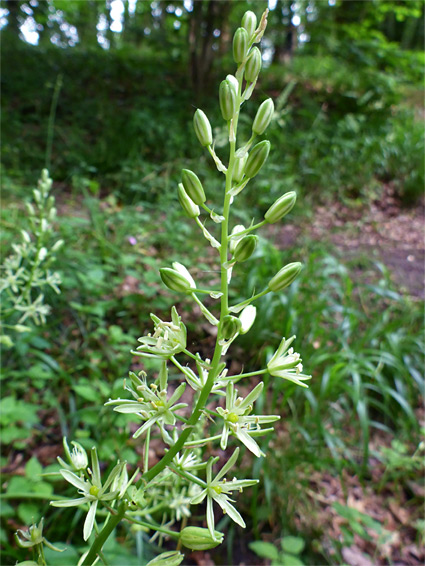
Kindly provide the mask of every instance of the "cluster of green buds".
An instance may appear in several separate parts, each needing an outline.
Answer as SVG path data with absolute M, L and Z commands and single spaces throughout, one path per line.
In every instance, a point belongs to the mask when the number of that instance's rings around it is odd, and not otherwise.
M 194 131 L 202 147 L 207 150 L 223 180 L 222 203 L 210 202 L 201 179 L 194 171 L 183 169 L 177 189 L 178 199 L 186 216 L 193 220 L 217 256 L 220 276 L 219 286 L 204 289 L 199 286 L 188 269 L 182 263 L 174 262 L 160 269 L 160 276 L 165 286 L 185 299 L 193 299 L 202 314 L 213 327 L 211 334 L 217 335 L 212 357 L 203 357 L 200 352 L 189 350 L 186 327 L 173 306 L 169 322 L 151 314 L 155 330 L 139 339 L 139 345 L 132 353 L 146 362 L 146 371 L 132 372 L 123 385 L 132 398 L 110 399 L 106 404 L 119 413 L 135 419 L 137 423 L 130 432 L 143 449 L 143 467 L 128 480 L 126 464 L 118 461 L 105 481 L 101 480 L 96 450 L 91 451 L 91 470 L 84 449 L 75 442 L 72 452 L 66 444 L 65 451 L 68 462 L 61 461 L 61 476 L 79 491 L 80 498 L 51 502 L 57 506 L 87 505 L 88 511 L 83 530 L 85 541 L 90 537 L 94 527 L 98 530 L 90 549 L 81 560 L 81 566 L 93 565 L 100 555 L 103 545 L 122 519 L 153 533 L 151 539 L 167 537 L 177 541 L 178 547 L 199 550 L 212 549 L 224 541 L 224 534 L 216 530 L 216 511 L 221 511 L 243 529 L 245 524 L 233 495 L 258 484 L 258 478 L 238 479 L 234 476 L 241 448 L 258 457 L 265 456 L 258 439 L 274 429 L 262 427 L 280 419 L 279 415 L 258 414 L 255 403 L 265 393 L 261 375 L 267 374 L 306 387 L 305 381 L 311 377 L 303 374 L 300 356 L 290 346 L 294 338 L 284 339 L 266 367 L 250 373 L 229 374 L 226 357 L 229 347 L 238 337 L 251 329 L 256 318 L 256 308 L 253 303 L 268 293 L 277 293 L 290 286 L 301 270 L 301 263 L 293 262 L 283 266 L 269 281 L 263 290 L 236 304 L 230 304 L 229 293 L 233 270 L 253 258 L 259 239 L 253 232 L 265 225 L 275 223 L 288 214 L 295 205 L 296 195 L 293 191 L 284 194 L 272 204 L 261 221 L 246 228 L 239 224 L 231 226 L 231 208 L 240 192 L 261 172 L 270 152 L 270 141 L 255 139 L 263 134 L 273 119 L 274 107 L 271 98 L 262 102 L 255 115 L 250 138 L 238 146 L 237 128 L 241 107 L 252 96 L 261 68 L 261 53 L 258 46 L 267 24 L 267 10 L 258 23 L 254 13 L 248 10 L 233 38 L 233 56 L 238 68 L 220 84 L 218 95 L 220 109 L 227 128 L 229 148 L 228 159 L 223 162 L 215 151 L 211 124 L 203 110 L 196 110 L 193 121 Z M 181 551 L 162 552 L 148 566 L 178 566 L 185 559 Z M 206 500 L 206 517 L 203 525 L 188 525 L 193 508 Z M 163 456 L 153 465 L 149 457 L 151 441 L 155 436 L 164 442 Z M 96 522 L 100 503 L 111 512 L 101 528 Z M 244 379 L 244 396 L 239 396 L 235 384 Z M 210 455 L 220 450 L 232 452 L 222 457 Z M 253 376 L 257 383 L 248 385 Z
M 50 194 L 52 183 L 47 170 L 43 170 L 38 184 L 38 188 L 33 190 L 33 202 L 26 203 L 28 225 L 27 229 L 21 231 L 21 242 L 12 244 L 13 253 L 6 258 L 1 266 L 0 289 L 1 300 L 0 305 L 0 342 L 9 347 L 13 346 L 12 333 L 25 333 L 31 330 L 30 322 L 37 325 L 44 324 L 50 311 L 50 306 L 44 302 L 44 289 L 50 287 L 56 293 L 60 293 L 59 287 L 61 280 L 59 273 L 51 271 L 50 267 L 56 258 L 56 254 L 63 244 L 63 240 L 58 240 L 52 243 L 54 236 L 53 224 L 57 214 L 54 197 Z

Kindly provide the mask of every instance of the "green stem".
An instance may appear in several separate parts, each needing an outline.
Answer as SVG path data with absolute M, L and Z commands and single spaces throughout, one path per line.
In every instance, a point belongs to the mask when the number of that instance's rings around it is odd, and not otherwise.
M 191 482 L 195 483 L 202 487 L 204 490 L 207 486 L 207 484 L 202 480 L 196 476 L 184 470 L 176 468 L 176 467 L 172 465 L 168 467 L 172 470 L 172 471 L 178 475 L 187 479 Z
M 51 494 L 47 494 L 27 492 L 22 492 L 18 493 L 8 493 L 0 494 L 0 500 L 3 499 L 35 499 L 52 501 L 59 500 L 64 500 L 64 497 L 56 495 Z
M 184 447 L 199 446 L 200 446 L 209 442 L 220 439 L 221 438 L 221 434 L 206 438 L 187 442 Z
M 91 566 L 96 559 L 98 554 L 101 550 L 106 541 L 109 537 L 115 528 L 121 521 L 124 518 L 127 507 L 126 503 L 122 502 L 117 511 L 116 515 L 110 515 L 108 520 L 104 526 L 99 534 L 94 541 L 87 555 L 82 564 L 82 566 Z
M 188 356 L 196 361 L 202 362 L 202 360 L 198 357 L 190 352 L 189 350 L 185 349 L 182 352 L 186 354 Z M 175 360 L 174 356 L 173 357 Z
M 230 235 L 229 238 L 238 238 L 243 235 L 247 234 L 261 227 L 267 223 L 266 219 L 244 230 L 233 235 Z
M 231 307 L 233 313 L 234 312 L 240 312 L 236 310 L 234 309 L 239 309 L 244 306 L 249 304 L 255 300 L 272 291 L 268 288 L 266 288 L 266 289 L 259 293 L 246 300 Z
M 144 450 L 144 472 L 148 472 L 147 471 L 149 467 L 149 449 L 150 441 L 151 429 L 150 427 L 147 431 L 145 439 Z
M 174 538 L 178 538 L 180 534 L 176 532 L 156 524 L 154 524 L 139 520 L 127 515 L 125 515 L 124 518 L 129 521 L 149 529 L 164 533 L 165 534 Z
M 220 344 L 221 335 L 219 330 L 216 341 L 214 353 L 210 369 L 207 380 L 201 392 L 194 410 L 189 420 L 187 425 L 182 431 L 176 443 L 168 450 L 160 461 L 147 472 L 144 473 L 141 479 L 138 483 L 138 488 L 143 481 L 149 482 L 166 467 L 180 450 L 182 450 L 199 419 L 206 404 L 217 376 L 223 348 Z M 231 197 L 227 194 L 231 187 L 233 172 L 235 161 L 235 149 L 236 141 L 230 141 L 230 146 L 229 163 L 226 172 L 225 193 L 223 209 L 224 220 L 221 224 L 221 242 L 220 251 L 221 273 L 221 286 L 220 290 L 222 294 L 220 298 L 221 305 L 220 314 L 220 320 L 229 313 L 228 300 L 228 293 L 227 270 L 222 266 L 228 261 L 228 248 L 229 238 L 228 234 L 230 205 Z M 238 112 L 234 118 L 234 132 L 236 136 L 238 117 Z M 239 96 L 241 91 L 242 76 L 239 76 Z
M 255 372 L 244 373 L 234 376 L 238 381 L 241 378 L 254 376 L 259 375 L 266 373 L 267 373 L 268 370 L 266 369 L 262 369 L 264 370 L 253 371 Z M 233 381 L 233 376 L 232 379 Z

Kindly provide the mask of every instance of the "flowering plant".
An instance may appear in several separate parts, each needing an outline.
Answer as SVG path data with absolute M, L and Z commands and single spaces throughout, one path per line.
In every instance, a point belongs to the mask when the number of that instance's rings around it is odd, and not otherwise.
M 92 565 L 99 559 L 103 561 L 102 547 L 117 525 L 124 519 L 151 532 L 153 538 L 165 536 L 178 541 L 178 550 L 164 553 L 153 560 L 150 565 L 179 565 L 184 557 L 179 548 L 200 549 L 214 548 L 224 540 L 224 534 L 215 529 L 215 504 L 241 527 L 245 527 L 234 493 L 257 484 L 259 479 L 229 479 L 238 461 L 240 447 L 233 448 L 231 456 L 215 471 L 219 456 L 205 456 L 202 447 L 227 449 L 230 443 L 242 444 L 257 457 L 265 455 L 255 439 L 273 429 L 261 427 L 279 420 L 279 415 L 260 415 L 255 410 L 255 403 L 264 390 L 262 380 L 241 398 L 235 384 L 245 379 L 245 390 L 250 387 L 248 378 L 268 373 L 304 386 L 309 376 L 303 374 L 300 357 L 289 346 L 294 338 L 283 340 L 267 367 L 254 372 L 229 375 L 225 356 L 233 341 L 250 330 L 256 317 L 254 302 L 267 293 L 278 292 L 290 285 L 302 268 L 297 261 L 284 266 L 268 283 L 262 291 L 237 304 L 229 304 L 229 289 L 233 271 L 250 258 L 257 244 L 257 237 L 252 233 L 267 223 L 275 223 L 291 211 L 296 199 L 295 192 L 286 193 L 270 206 L 263 220 L 246 228 L 240 225 L 231 227 L 231 207 L 237 197 L 260 172 L 270 153 L 270 142 L 266 140 L 254 144 L 258 136 L 263 134 L 273 117 L 274 107 L 271 98 L 264 101 L 257 110 L 249 140 L 237 146 L 237 133 L 240 110 L 252 95 L 261 67 L 261 53 L 257 46 L 263 36 L 267 23 L 267 9 L 258 23 L 254 12 L 246 12 L 233 40 L 233 54 L 237 67 L 234 75 L 228 75 L 219 87 L 219 104 L 228 133 L 229 155 L 225 165 L 215 152 L 210 121 L 201 109 L 196 110 L 193 123 L 198 140 L 211 156 L 223 181 L 223 200 L 220 215 L 213 210 L 200 179 L 195 172 L 184 169 L 177 191 L 179 201 L 186 215 L 193 220 L 217 255 L 220 274 L 220 288 L 202 289 L 186 267 L 176 261 L 160 270 L 160 278 L 170 290 L 192 298 L 210 324 L 215 327 L 216 340 L 212 358 L 208 359 L 188 349 L 186 328 L 174 306 L 171 312 L 171 321 L 164 321 L 153 314 L 154 331 L 140 339 L 134 354 L 159 365 L 157 377 L 131 372 L 129 382 L 123 385 L 130 398 L 111 399 L 105 403 L 117 412 L 135 416 L 138 427 L 132 437 L 143 444 L 144 458 L 142 471 L 136 470 L 129 481 L 126 462 L 117 462 L 106 480 L 102 482 L 96 448 L 91 451 L 91 469 L 83 447 L 75 443 L 72 453 L 65 442 L 67 463 L 60 459 L 62 477 L 77 489 L 78 495 L 75 499 L 55 501 L 51 505 L 86 507 L 87 513 L 83 530 L 84 539 L 92 544 L 79 563 L 84 566 Z M 186 526 L 193 508 L 206 500 L 206 527 Z M 153 466 L 150 462 L 149 450 L 153 436 L 159 434 L 165 446 L 164 454 Z M 169 378 L 170 368 L 181 375 L 182 382 L 176 387 Z M 220 434 L 208 436 L 208 425 L 213 420 L 220 428 Z M 201 299 L 203 294 L 218 302 L 217 307 L 207 307 Z M 217 225 L 221 234 L 217 237 L 212 233 Z M 213 229 L 206 226 L 211 219 Z
M 33 203 L 26 203 L 28 218 L 28 228 L 21 231 L 21 242 L 12 244 L 13 252 L 5 258 L 0 268 L 0 342 L 8 347 L 13 346 L 13 333 L 22 333 L 29 332 L 31 322 L 37 325 L 45 324 L 46 318 L 50 312 L 50 306 L 44 302 L 44 288 L 50 288 L 59 295 L 61 280 L 59 273 L 49 269 L 55 258 L 56 252 L 64 245 L 62 240 L 50 243 L 54 236 L 53 223 L 56 217 L 55 199 L 50 193 L 52 182 L 48 172 L 45 168 L 38 183 L 38 188 L 33 190 Z

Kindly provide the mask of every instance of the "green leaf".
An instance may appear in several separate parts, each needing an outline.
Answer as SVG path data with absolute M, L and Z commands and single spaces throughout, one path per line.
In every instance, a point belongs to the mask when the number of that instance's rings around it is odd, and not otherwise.
M 32 457 L 27 463 L 25 466 L 25 475 L 29 478 L 30 478 L 34 481 L 39 481 L 40 479 L 40 474 L 41 474 L 43 470 L 41 465 L 36 458 Z
M 304 566 L 304 564 L 300 559 L 295 556 L 291 554 L 282 553 L 281 558 L 282 563 L 281 561 L 282 566 Z
M 76 393 L 85 400 L 93 402 L 98 400 L 98 392 L 92 387 L 88 385 L 77 385 L 73 386 L 73 388 Z
M 50 566 L 68 566 L 71 564 L 77 564 L 79 557 L 77 550 L 70 545 L 66 545 L 60 542 L 53 542 L 52 544 L 56 547 L 62 549 L 66 549 L 60 553 L 46 547 L 44 548 L 44 552 L 47 564 Z
M 282 549 L 286 552 L 296 555 L 297 554 L 301 554 L 305 547 L 305 542 L 301 537 L 289 536 L 285 536 L 281 542 Z
M 19 504 L 17 511 L 19 518 L 27 525 L 33 524 L 38 522 L 41 517 L 41 513 L 39 508 L 36 504 L 30 503 L 26 502 Z
M 265 558 L 273 560 L 277 559 L 279 555 L 277 548 L 273 544 L 266 542 L 260 541 L 256 541 L 249 544 L 249 548 L 259 556 Z
M 7 488 L 7 494 L 15 494 L 19 495 L 23 492 L 33 492 L 34 483 L 29 479 L 25 477 L 19 476 L 13 476 L 10 481 Z
M 4 501 L 3 500 L 0 506 L 0 516 L 3 517 L 9 517 L 13 516 L 15 511 L 14 511 L 13 507 L 6 502 Z
M 14 426 L 9 426 L 9 427 L 2 429 L 1 433 L 2 437 L 2 441 L 4 445 L 11 444 L 17 440 L 22 440 L 30 437 L 31 435 L 30 431 L 20 427 Z

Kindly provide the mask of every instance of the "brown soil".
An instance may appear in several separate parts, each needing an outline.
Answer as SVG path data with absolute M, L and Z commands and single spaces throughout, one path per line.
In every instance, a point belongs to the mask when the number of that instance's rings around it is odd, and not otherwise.
M 308 237 L 330 243 L 339 249 L 343 258 L 351 259 L 358 256 L 366 256 L 376 261 L 382 262 L 390 271 L 393 282 L 399 290 L 414 299 L 425 299 L 425 210 L 423 201 L 411 209 L 402 208 L 395 196 L 391 186 L 386 185 L 383 198 L 367 207 L 351 208 L 339 202 L 329 205 L 317 207 L 311 221 L 305 221 L 299 226 L 287 224 L 282 228 L 275 226 L 271 227 L 272 237 L 276 244 L 285 247 L 295 244 L 299 237 Z

